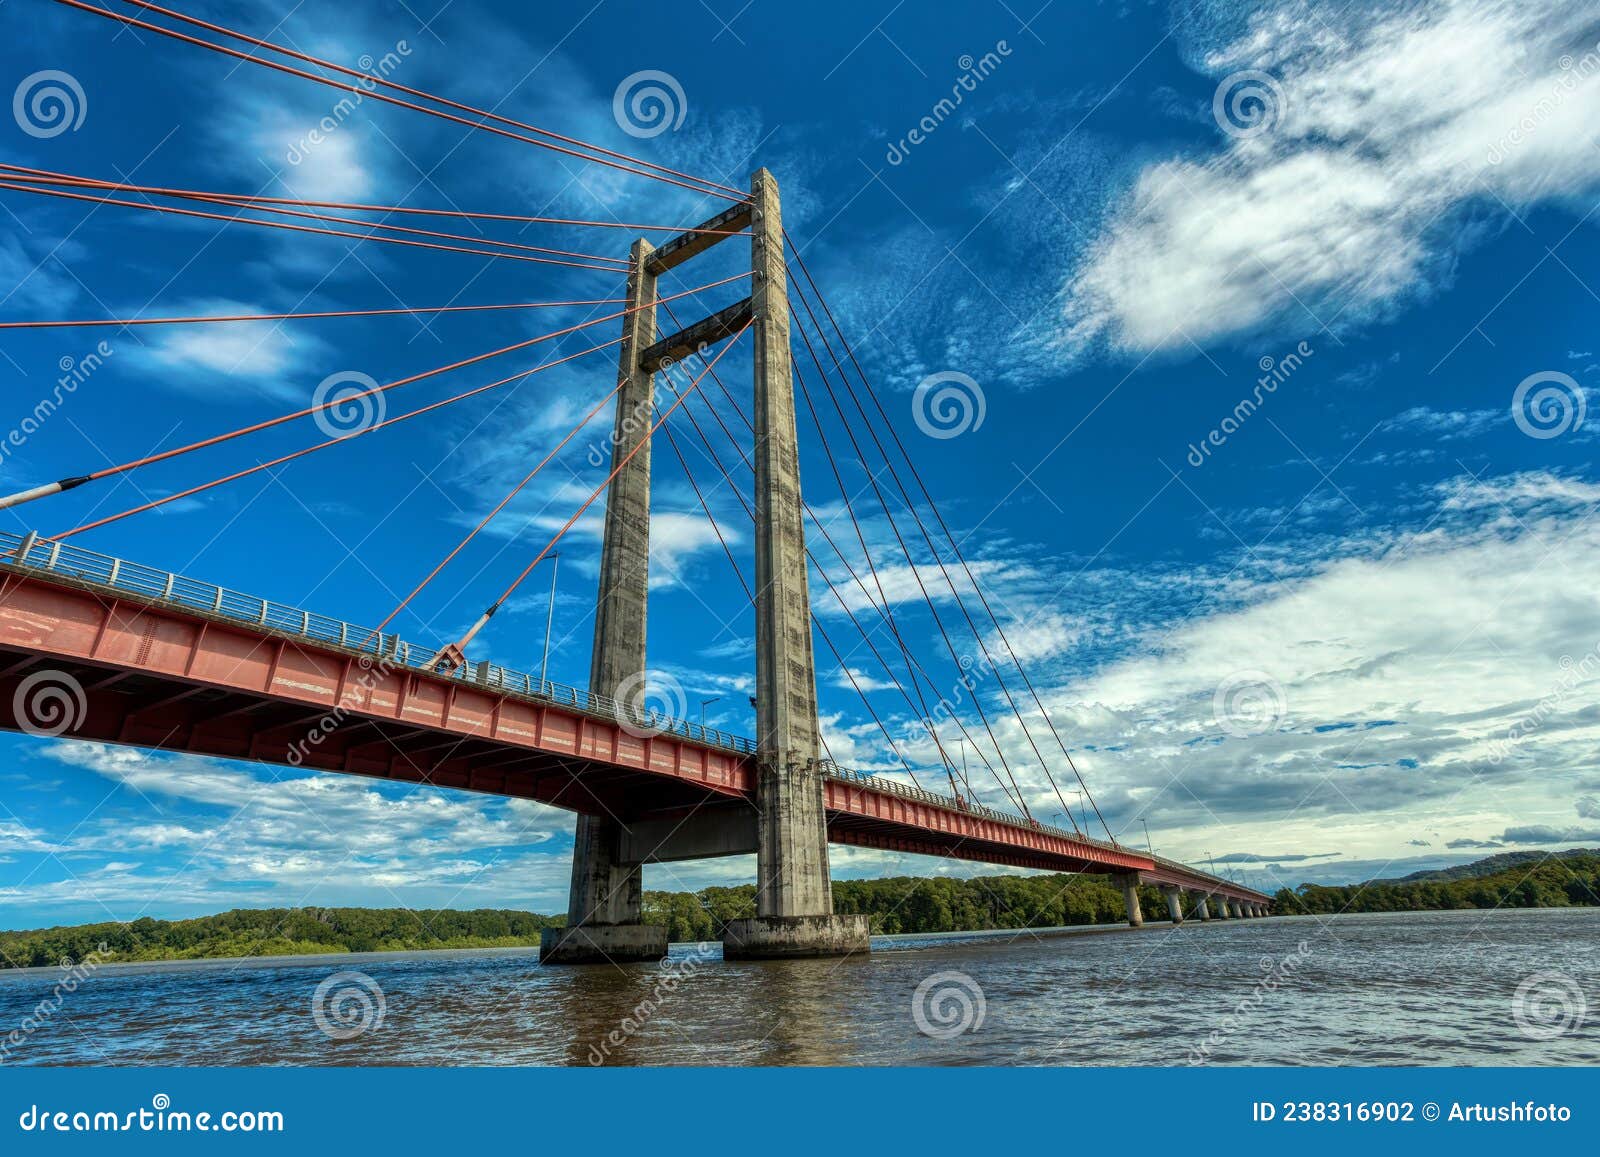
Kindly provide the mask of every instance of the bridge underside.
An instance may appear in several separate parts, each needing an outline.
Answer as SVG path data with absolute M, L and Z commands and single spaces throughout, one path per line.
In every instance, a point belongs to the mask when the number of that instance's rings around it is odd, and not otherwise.
M 439 675 L 387 657 L 72 578 L 9 565 L 0 569 L 0 728 L 38 732 L 53 722 L 38 695 L 53 687 L 67 687 L 72 738 L 299 767 L 527 799 L 672 835 L 660 845 L 636 839 L 633 858 L 669 860 L 746 852 L 755 787 L 754 755 L 673 731 L 646 732 L 607 715 L 570 688 L 539 696 L 517 693 L 473 679 Z M 1262 894 L 1179 865 L 855 772 L 829 771 L 823 787 L 828 837 L 833 843 L 1043 870 L 1136 873 L 1143 879 L 1260 905 Z

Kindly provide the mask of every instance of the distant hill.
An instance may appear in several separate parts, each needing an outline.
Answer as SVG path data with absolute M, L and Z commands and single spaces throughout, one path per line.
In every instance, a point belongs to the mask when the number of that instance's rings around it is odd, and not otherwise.
M 1547 859 L 1563 859 L 1577 857 L 1600 857 L 1600 849 L 1576 848 L 1558 852 L 1515 851 L 1500 853 L 1468 863 L 1444 869 L 1418 871 L 1402 877 L 1371 880 L 1369 884 L 1401 884 L 1431 881 L 1451 881 L 1489 876 L 1524 865 L 1531 865 Z

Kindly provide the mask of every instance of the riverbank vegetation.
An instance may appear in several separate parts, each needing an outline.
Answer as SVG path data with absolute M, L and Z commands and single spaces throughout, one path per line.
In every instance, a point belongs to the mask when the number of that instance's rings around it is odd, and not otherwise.
M 563 925 L 566 917 L 493 909 L 468 911 L 340 908 L 242 909 L 190 920 L 107 923 L 0 933 L 0 967 L 45 966 L 91 958 L 104 962 L 537 945 L 542 928 Z M 984 876 L 970 879 L 904 877 L 833 882 L 836 912 L 869 915 L 875 934 L 917 934 L 1121 923 L 1126 919 L 1122 892 L 1106 876 Z M 1481 861 L 1481 875 L 1468 874 L 1469 865 L 1411 878 L 1344 886 L 1306 885 L 1277 892 L 1273 910 L 1283 915 L 1483 908 L 1600 906 L 1600 851 L 1575 850 L 1507 867 L 1503 859 Z M 665 926 L 672 941 L 716 941 L 728 921 L 754 915 L 754 886 L 706 888 L 698 892 L 645 892 L 644 922 Z M 1140 900 L 1150 921 L 1166 919 L 1165 899 L 1156 888 L 1143 887 Z

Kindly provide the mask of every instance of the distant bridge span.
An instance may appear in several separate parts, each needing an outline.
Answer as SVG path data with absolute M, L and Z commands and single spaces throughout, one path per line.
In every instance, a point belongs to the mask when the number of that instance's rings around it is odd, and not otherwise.
M 350 624 L 71 546 L 0 533 L 0 727 L 202 755 L 289 765 L 526 799 L 623 822 L 629 861 L 658 862 L 756 851 L 754 742 L 675 718 L 638 718 L 612 700 L 480 661 L 448 676 L 433 671 L 437 653 Z M 1271 903 L 1266 894 L 1175 862 L 887 779 L 828 765 L 823 786 L 828 839 L 834 843 L 1052 871 L 1118 874 L 1130 892 L 1130 920 L 1142 920 L 1132 884 L 1143 882 L 1198 896 L 1197 914 L 1261 915 Z

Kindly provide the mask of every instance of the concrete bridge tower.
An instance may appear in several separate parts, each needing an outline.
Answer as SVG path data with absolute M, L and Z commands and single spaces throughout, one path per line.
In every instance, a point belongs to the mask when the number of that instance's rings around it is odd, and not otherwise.
M 655 249 L 641 239 L 632 248 L 612 461 L 615 475 L 609 483 L 590 689 L 622 699 L 622 688 L 639 688 L 645 676 L 653 371 L 738 332 L 747 321 L 752 327 L 755 467 L 757 791 L 755 811 L 710 811 L 669 825 L 613 816 L 580 815 L 576 832 L 567 928 L 546 930 L 541 943 L 542 963 L 571 963 L 660 959 L 668 950 L 665 929 L 641 924 L 642 863 L 754 852 L 757 858 L 756 917 L 728 924 L 724 947 L 728 958 L 823 956 L 868 951 L 868 919 L 833 915 L 792 374 L 788 285 L 778 185 L 765 168 L 753 174 L 750 199 Z M 658 276 L 748 225 L 752 263 L 750 297 L 665 339 L 654 340 Z

